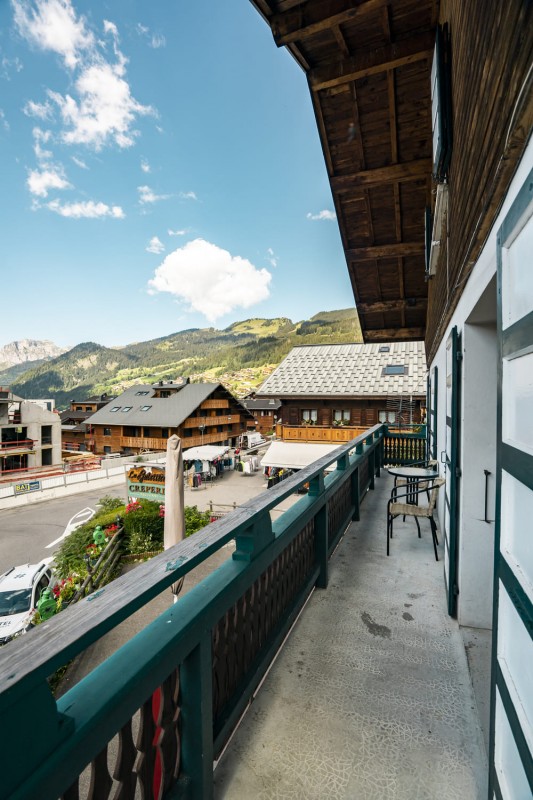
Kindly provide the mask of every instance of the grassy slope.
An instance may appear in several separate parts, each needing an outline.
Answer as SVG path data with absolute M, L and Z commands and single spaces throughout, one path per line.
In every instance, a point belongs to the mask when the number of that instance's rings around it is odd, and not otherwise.
M 13 391 L 23 397 L 55 397 L 59 406 L 66 406 L 71 398 L 81 399 L 90 395 L 103 393 L 116 394 L 131 384 L 188 376 L 193 380 L 213 380 L 222 382 L 238 395 L 242 396 L 257 387 L 280 362 L 294 345 L 362 341 L 361 332 L 355 309 L 321 312 L 308 320 L 296 323 L 286 318 L 270 319 L 255 318 L 236 323 L 223 330 L 209 329 L 191 329 L 153 340 L 133 344 L 117 349 L 110 349 L 91 342 L 78 345 L 68 352 L 20 375 L 12 385 Z

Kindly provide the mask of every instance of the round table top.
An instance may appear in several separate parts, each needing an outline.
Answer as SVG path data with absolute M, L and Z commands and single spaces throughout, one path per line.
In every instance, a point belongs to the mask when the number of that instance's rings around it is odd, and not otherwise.
M 437 478 L 439 473 L 435 468 L 401 466 L 397 467 L 388 468 L 388 472 L 392 475 L 400 477 L 410 478 L 417 479 L 415 478 L 426 479 Z

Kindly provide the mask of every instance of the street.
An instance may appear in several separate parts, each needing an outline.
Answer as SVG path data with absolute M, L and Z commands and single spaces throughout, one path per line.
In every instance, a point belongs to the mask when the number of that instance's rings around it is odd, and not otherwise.
M 98 500 L 106 494 L 126 499 L 126 484 L 111 486 L 107 489 L 101 489 L 84 492 L 74 495 L 24 507 L 0 511 L 0 574 L 11 567 L 26 563 L 35 563 L 54 554 L 58 548 L 69 521 L 77 514 L 85 509 L 96 511 Z M 80 518 L 87 520 L 91 515 L 86 513 Z

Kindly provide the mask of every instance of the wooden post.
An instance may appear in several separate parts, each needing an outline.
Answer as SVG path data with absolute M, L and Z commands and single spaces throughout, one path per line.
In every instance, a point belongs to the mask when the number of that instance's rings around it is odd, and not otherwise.
M 351 485 L 352 501 L 354 508 L 352 516 L 353 521 L 360 521 L 360 510 L 359 487 L 359 468 L 356 468 L 353 472 L 351 476 Z
M 181 766 L 184 776 L 178 783 L 186 784 L 186 796 L 192 800 L 203 800 L 213 796 L 213 728 L 212 705 L 212 660 L 210 630 L 208 631 L 180 667 L 182 735 L 181 752 L 182 761 Z

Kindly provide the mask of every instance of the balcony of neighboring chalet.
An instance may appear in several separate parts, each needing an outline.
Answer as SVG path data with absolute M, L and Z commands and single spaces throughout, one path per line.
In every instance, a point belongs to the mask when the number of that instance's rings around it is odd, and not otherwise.
M 383 424 L 376 426 L 171 549 L 145 563 L 0 651 L 0 737 L 4 763 L 1 798 L 113 797 L 270 798 L 397 800 L 427 799 L 467 800 L 486 796 L 486 757 L 458 623 L 447 615 L 441 541 L 436 562 L 427 520 L 421 520 L 422 535 L 419 539 L 412 519 L 396 520 L 390 556 L 386 556 L 386 507 L 393 483 L 383 464 L 398 456 Z M 47 676 L 120 624 L 126 631 L 123 646 L 56 701 L 49 692 Z M 204 568 L 208 559 L 218 559 L 217 568 L 195 583 L 173 605 L 168 587 L 180 577 Z M 166 589 L 163 612 L 132 637 L 129 620 Z M 308 494 L 295 495 L 306 484 Z

